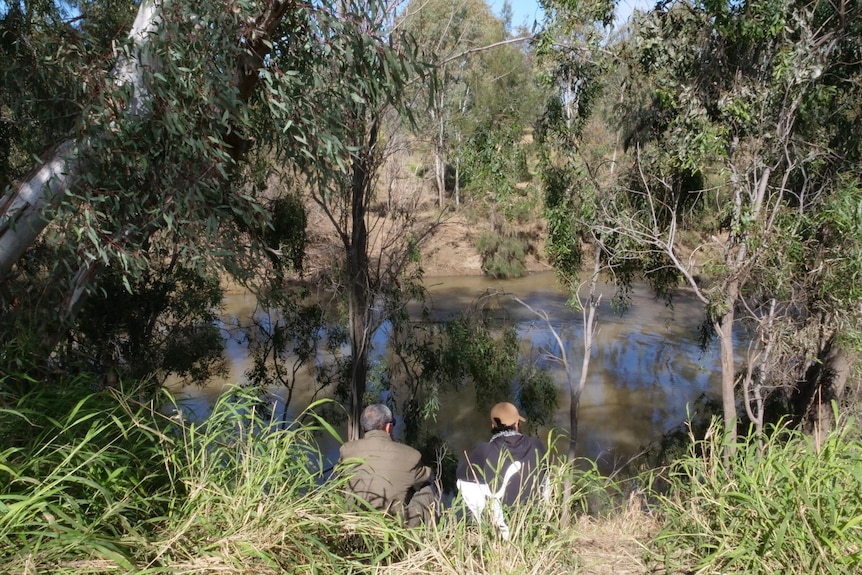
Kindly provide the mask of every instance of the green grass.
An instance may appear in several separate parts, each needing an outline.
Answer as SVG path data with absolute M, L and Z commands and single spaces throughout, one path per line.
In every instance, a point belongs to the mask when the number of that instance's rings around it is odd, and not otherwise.
M 728 468 L 721 461 L 722 443 L 714 430 L 704 442 L 692 443 L 689 454 L 662 471 L 667 491 L 633 490 L 629 485 L 652 485 L 653 476 L 643 474 L 630 483 L 604 477 L 592 465 L 553 465 L 550 503 L 519 508 L 510 515 L 511 541 L 502 541 L 493 529 L 468 522 L 457 498 L 437 525 L 409 531 L 382 514 L 347 508 L 340 479 L 322 480 L 323 459 L 316 445 L 320 434 L 334 434 L 312 405 L 302 425 L 281 429 L 271 425 L 268 409 L 254 394 L 240 390 L 223 396 L 204 425 L 161 414 L 156 407 L 168 398 L 133 403 L 134 392 L 91 391 L 91 382 L 81 377 L 62 387 L 51 386 L 13 402 L 5 396 L 0 418 L 3 440 L 0 456 L 0 573 L 321 573 L 536 574 L 643 572 L 662 566 L 670 572 L 713 573 L 845 573 L 859 570 L 862 553 L 859 444 L 845 426 L 828 437 L 818 453 L 806 438 L 788 430 L 770 436 L 763 456 L 752 442 L 740 442 Z
M 62 388 L 46 388 L 27 396 L 15 406 L 0 410 L 0 426 L 5 432 L 5 440 L 0 453 L 0 561 L 12 566 L 20 561 L 58 564 L 70 558 L 106 557 L 122 566 L 131 567 L 132 549 L 140 544 L 174 494 L 160 469 L 159 432 L 133 424 L 141 414 L 114 392 L 81 396 L 80 391 L 88 382 L 76 379 Z
M 706 440 L 691 443 L 689 453 L 668 468 L 669 492 L 658 500 L 664 525 L 652 548 L 653 557 L 672 570 L 701 573 L 849 573 L 862 571 L 862 445 L 854 435 L 854 422 L 848 421 L 829 435 L 818 451 L 810 438 L 791 430 L 777 428 L 768 435 L 762 454 L 753 437 L 738 442 L 727 466 L 723 461 L 724 444 L 718 426 L 713 426 Z

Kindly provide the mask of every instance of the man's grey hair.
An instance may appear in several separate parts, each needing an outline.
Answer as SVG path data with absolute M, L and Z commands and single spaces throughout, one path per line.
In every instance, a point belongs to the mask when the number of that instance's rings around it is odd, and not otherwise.
M 360 424 L 364 432 L 375 430 L 381 430 L 389 423 L 394 423 L 394 419 L 391 410 L 384 404 L 377 403 L 370 405 L 363 410 L 360 419 Z

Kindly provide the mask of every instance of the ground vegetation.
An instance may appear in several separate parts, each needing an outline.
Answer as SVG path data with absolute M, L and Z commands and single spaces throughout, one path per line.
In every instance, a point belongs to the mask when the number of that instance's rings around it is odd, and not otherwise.
M 848 419 L 824 437 L 819 449 L 809 437 L 785 427 L 772 428 L 766 435 L 769 457 L 761 457 L 756 434 L 738 438 L 731 468 L 724 464 L 723 425 L 713 424 L 705 440 L 691 442 L 688 453 L 670 465 L 627 478 L 604 476 L 586 462 L 551 466 L 551 501 L 511 514 L 512 539 L 504 542 L 493 530 L 470 524 L 457 498 L 443 513 L 439 525 L 410 530 L 379 512 L 347 507 L 340 477 L 330 474 L 316 441 L 335 432 L 312 404 L 302 425 L 274 421 L 257 394 L 239 391 L 223 396 L 209 420 L 197 423 L 185 420 L 181 411 L 163 413 L 128 387 L 92 392 L 92 382 L 80 376 L 60 388 L 31 392 L 0 411 L 0 426 L 6 439 L 0 457 L 0 547 L 5 573 L 213 573 L 269 573 L 325 571 L 332 573 L 456 573 L 501 574 L 515 570 L 545 575 L 568 573 L 767 573 L 804 568 L 807 573 L 845 573 L 860 568 L 860 504 L 852 485 L 860 476 L 858 427 Z M 573 482 L 569 497 L 563 497 L 563 477 Z M 58 405 L 67 407 L 54 417 Z

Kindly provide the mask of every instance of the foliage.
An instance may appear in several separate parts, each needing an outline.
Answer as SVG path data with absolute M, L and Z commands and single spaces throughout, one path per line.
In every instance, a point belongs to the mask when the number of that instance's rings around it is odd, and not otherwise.
M 517 236 L 504 236 L 489 231 L 480 237 L 476 246 L 482 258 L 482 267 L 485 274 L 495 278 L 506 278 L 521 277 L 527 274 L 525 262 L 527 251 L 526 241 Z
M 9 570 L 32 562 L 47 565 L 70 559 L 108 558 L 125 569 L 131 568 L 137 547 L 163 522 L 172 502 L 182 497 L 180 484 L 174 484 L 164 466 L 162 448 L 169 440 L 154 427 L 140 424 L 140 418 L 147 418 L 151 408 L 124 400 L 123 392 L 113 389 L 98 393 L 91 393 L 93 382 L 84 376 L 69 380 L 62 386 L 44 386 L 19 398 L 7 394 L 9 380 L 18 376 L 10 374 L 2 382 L 3 399 L 10 402 L 0 412 L 3 441 L 0 463 L 0 554 Z
M 659 498 L 664 521 L 663 528 L 650 546 L 653 558 L 664 562 L 668 569 L 692 570 L 705 573 L 769 573 L 795 571 L 810 573 L 845 573 L 860 569 L 862 534 L 858 519 L 862 516 L 862 501 L 856 488 L 862 474 L 859 457 L 861 444 L 850 434 L 855 422 L 845 420 L 838 430 L 830 434 L 818 452 L 809 437 L 778 426 L 768 433 L 768 450 L 761 454 L 755 435 L 742 438 L 728 466 L 721 461 L 724 439 L 719 426 L 713 425 L 705 439 L 691 442 L 687 455 L 669 466 L 665 475 L 670 483 L 670 493 Z
M 514 183 L 527 180 L 526 147 L 523 141 L 524 130 L 536 115 L 540 91 L 532 77 L 532 53 L 527 43 L 510 37 L 506 22 L 494 16 L 486 3 L 475 0 L 464 2 L 438 1 L 429 2 L 410 2 L 404 24 L 417 39 L 429 62 L 437 64 L 433 83 L 428 86 L 429 115 L 419 118 L 419 137 L 430 141 L 433 151 L 438 201 L 442 202 L 444 192 L 455 194 L 455 204 L 471 200 L 487 201 L 490 195 L 506 196 L 512 193 Z
M 22 2 L 15 0 L 0 5 L 0 56 L 4 63 L 0 71 L 0 193 L 32 169 L 33 158 L 45 152 L 46 143 L 56 143 L 75 127 L 80 110 L 79 103 L 99 91 L 98 75 L 117 32 L 127 25 L 134 12 L 134 2 L 91 3 L 87 2 Z M 80 11 L 81 19 L 74 19 L 75 12 Z
M 859 150 L 848 129 L 857 124 L 859 61 L 841 54 L 858 53 L 858 18 L 838 17 L 826 4 L 752 2 L 671 2 L 636 17 L 626 35 L 600 51 L 590 30 L 576 27 L 600 3 L 583 5 L 580 13 L 564 2 L 559 8 L 565 19 L 550 20 L 542 54 L 549 54 L 549 78 L 559 84 L 558 98 L 549 106 L 540 136 L 546 147 L 543 158 L 551 245 L 548 250 L 558 268 L 576 278 L 579 246 L 588 241 L 600 247 L 599 256 L 625 289 L 642 276 L 667 300 L 682 282 L 704 302 L 707 335 L 717 336 L 723 359 L 723 405 L 726 426 L 736 422 L 737 366 L 733 353 L 735 325 L 749 329 L 756 339 L 746 360 L 752 391 L 743 398 L 753 421 L 763 425 L 765 396 L 784 385 L 797 386 L 831 340 L 857 325 L 857 302 L 847 289 L 836 291 L 842 302 L 821 296 L 822 282 L 833 284 L 832 272 L 844 273 L 845 287 L 855 272 L 853 265 L 831 264 L 844 258 L 832 253 L 829 210 L 855 204 L 853 187 L 846 184 L 858 172 Z M 605 149 L 605 157 L 593 158 L 585 148 L 597 149 L 585 129 L 593 121 L 617 132 L 617 144 Z M 562 47 L 556 42 L 562 21 L 573 25 Z M 855 13 L 859 6 L 846 2 L 843 9 Z M 844 236 L 852 254 L 855 236 Z
M 533 364 L 520 369 L 516 382 L 518 387 L 517 398 L 526 419 L 536 428 L 550 424 L 552 420 L 552 415 L 557 409 L 559 404 L 557 383 L 549 371 Z
M 512 211 L 521 192 L 515 184 L 530 180 L 525 148 L 522 142 L 523 132 L 523 125 L 513 120 L 507 125 L 500 125 L 495 118 L 492 124 L 477 126 L 473 134 L 465 140 L 462 156 L 462 183 L 466 197 L 483 203 L 485 210 L 493 212 L 499 209 L 510 219 L 514 219 Z
M 612 59 L 607 58 L 607 27 L 613 12 L 613 5 L 602 1 L 579 3 L 549 1 L 543 3 L 546 15 L 542 30 L 537 40 L 538 75 L 550 91 L 536 134 L 539 145 L 540 172 L 545 195 L 543 204 L 545 217 L 548 222 L 547 250 L 550 261 L 566 285 L 579 286 L 583 260 L 583 243 L 590 240 L 589 225 L 597 216 L 593 203 L 612 178 L 615 163 L 607 161 L 606 154 L 613 145 L 599 139 L 610 139 L 606 122 L 612 123 L 611 93 L 607 88 L 615 69 Z M 593 116 L 601 117 L 605 122 L 596 122 L 587 127 Z
M 277 273 L 282 274 L 286 271 L 294 271 L 301 272 L 303 268 L 303 258 L 306 245 L 306 234 L 307 216 L 301 196 L 288 190 L 285 194 L 272 200 L 266 211 L 271 214 L 271 224 L 264 232 L 264 239 L 270 258 Z
M 476 306 L 437 325 L 429 324 L 427 335 L 413 340 L 397 337 L 393 339 L 394 352 L 402 365 L 410 366 L 406 379 L 410 401 L 404 403 L 422 411 L 426 417 L 436 415 L 437 397 L 442 389 L 462 390 L 470 385 L 476 393 L 476 410 L 483 411 L 489 409 L 494 403 L 516 399 L 533 424 L 539 427 L 546 423 L 556 406 L 556 387 L 548 373 L 520 358 L 520 341 L 516 328 L 512 323 L 498 317 L 493 298 L 487 295 L 476 302 Z
M 224 346 L 223 336 L 217 324 L 218 312 L 224 295 L 217 278 L 199 276 L 192 270 L 182 268 L 176 257 L 162 265 L 155 257 L 153 264 L 130 282 L 111 270 L 102 277 L 100 292 L 89 299 L 81 313 L 78 328 L 64 347 L 73 350 L 65 360 L 84 365 L 94 373 L 106 374 L 115 371 L 111 377 L 134 380 L 150 379 L 153 384 L 161 385 L 169 373 L 192 382 L 204 382 L 215 375 L 224 374 L 226 367 L 222 354 Z

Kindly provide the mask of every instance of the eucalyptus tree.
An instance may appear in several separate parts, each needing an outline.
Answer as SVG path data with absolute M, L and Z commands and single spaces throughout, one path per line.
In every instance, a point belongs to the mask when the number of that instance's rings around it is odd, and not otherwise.
M 435 183 L 439 205 L 444 206 L 446 191 L 454 190 L 456 206 L 461 200 L 461 186 L 468 168 L 468 148 L 489 142 L 496 153 L 504 155 L 519 145 L 524 127 L 535 114 L 537 85 L 532 81 L 532 63 L 529 45 L 529 33 L 513 38 L 506 18 L 497 18 L 484 0 L 433 0 L 427 3 L 416 0 L 408 5 L 403 24 L 415 37 L 436 69 L 433 84 L 429 85 L 429 113 L 427 118 L 418 118 L 423 133 L 427 133 L 433 150 Z M 473 154 L 475 168 L 481 167 L 487 172 L 500 169 L 500 165 L 491 166 L 483 154 Z M 514 133 L 508 146 L 489 134 L 497 127 L 505 134 Z
M 399 58 L 390 38 L 358 16 L 370 6 L 333 3 L 296 4 L 278 0 L 229 2 L 148 0 L 136 3 L 17 2 L 3 5 L 3 82 L 4 162 L 15 170 L 3 178 L 12 183 L 0 202 L 0 279 L 4 325 L 27 322 L 32 329 L 62 323 L 65 331 L 74 324 L 86 295 L 100 290 L 99 279 L 108 267 L 129 292 L 150 269 L 175 258 L 182 268 L 207 277 L 224 269 L 250 282 L 269 257 L 288 258 L 279 236 L 292 233 L 273 224 L 277 191 L 269 187 L 272 159 L 299 166 L 309 178 L 301 185 L 350 184 L 369 190 L 371 176 L 355 148 L 362 141 L 346 140 L 376 123 L 358 111 L 394 94 L 391 73 L 399 74 Z M 310 168 L 318 160 L 328 168 L 317 171 Z
M 575 378 L 560 335 L 554 334 L 561 352 L 553 357 L 564 366 L 569 397 L 569 435 L 568 458 L 574 458 L 577 450 L 580 400 L 586 385 L 599 306 L 602 296 L 597 289 L 600 272 L 609 270 L 600 238 L 590 234 L 590 215 L 587 207 L 592 199 L 601 195 L 614 179 L 614 163 L 606 157 L 613 147 L 606 144 L 608 130 L 599 122 L 591 121 L 595 117 L 607 118 L 612 111 L 608 103 L 606 83 L 614 68 L 606 45 L 613 9 L 613 2 L 565 2 L 549 1 L 543 3 L 545 18 L 536 44 L 539 76 L 549 89 L 545 112 L 538 123 L 539 159 L 544 191 L 544 214 L 548 222 L 547 250 L 556 273 L 571 295 L 570 304 L 581 311 L 584 321 L 584 349 L 579 376 Z M 587 282 L 590 286 L 588 298 L 581 298 L 582 268 L 585 261 L 585 249 L 592 255 L 592 272 Z
M 482 202 L 488 211 L 500 210 L 508 221 L 516 219 L 517 200 L 524 193 L 519 184 L 530 181 L 528 164 L 529 136 L 541 111 L 543 92 L 535 77 L 533 48 L 528 40 L 515 41 L 495 46 L 472 55 L 474 61 L 467 79 L 473 96 L 470 110 L 456 120 L 463 138 L 459 154 L 461 169 L 461 180 L 465 190 L 465 196 Z
M 308 118 L 326 113 L 325 123 L 314 128 L 314 147 L 307 155 L 293 157 L 286 165 L 323 215 L 335 237 L 335 249 L 321 278 L 344 297 L 351 352 L 346 376 L 350 438 L 359 436 L 359 416 L 367 399 L 366 395 L 372 338 L 383 323 L 404 313 L 403 307 L 416 293 L 416 282 L 422 273 L 417 258 L 419 244 L 434 226 L 436 222 L 418 222 L 416 212 L 408 206 L 391 206 L 382 200 L 380 180 L 383 167 L 404 142 L 403 131 L 412 124 L 411 83 L 420 82 L 428 67 L 420 59 L 414 42 L 398 24 L 394 14 L 397 4 L 375 0 L 347 0 L 336 2 L 330 15 L 317 14 L 313 32 L 318 59 L 327 65 L 319 67 L 310 62 L 316 77 L 311 85 L 294 85 L 289 69 L 294 63 L 274 53 L 271 64 L 281 70 L 283 85 L 301 90 Z M 277 107 L 292 108 L 291 93 L 285 89 L 282 94 L 268 96 Z M 294 146 L 295 133 L 288 131 L 275 141 L 279 149 Z M 290 114 L 278 116 L 278 124 L 289 127 L 297 121 Z
M 208 3 L 151 1 L 140 2 L 134 22 L 113 19 L 113 30 L 88 26 L 90 14 L 103 15 L 102 6 L 86 4 L 80 16 L 70 17 L 69 24 L 59 20 L 59 7 L 43 13 L 36 5 L 12 3 L 3 21 L 26 21 L 26 26 L 13 25 L 5 34 L 11 59 L 6 87 L 11 93 L 7 113 L 23 137 L 12 143 L 10 153 L 18 158 L 42 154 L 36 166 L 5 193 L 0 231 L 0 281 L 9 282 L 14 267 L 52 221 L 74 233 L 59 240 L 77 244 L 74 254 L 61 262 L 67 269 L 67 310 L 72 313 L 99 267 L 113 263 L 132 273 L 143 264 L 136 261 L 134 245 L 159 230 L 180 230 L 214 240 L 218 220 L 247 219 L 249 224 L 257 217 L 256 202 L 240 194 L 226 193 L 229 172 L 248 148 L 248 139 L 257 129 L 246 105 L 261 76 L 257 74 L 272 46 L 269 39 L 286 14 L 289 4 L 275 1 L 264 5 L 237 2 L 228 10 L 214 10 Z M 55 132 L 36 140 L 33 131 L 51 121 L 42 115 L 64 105 L 66 114 Z M 39 100 L 40 82 L 55 72 L 66 81 L 65 89 Z M 202 258 L 215 246 L 206 242 L 190 242 L 188 256 Z M 20 65 L 35 66 L 37 81 L 13 81 Z M 127 28 L 126 39 L 111 46 L 111 37 L 90 37 L 97 33 L 116 35 Z M 135 6 L 129 2 L 124 14 L 130 19 Z M 24 108 L 33 109 L 47 108 L 29 116 Z M 78 7 L 65 1 L 56 6 Z
M 259 126 L 247 106 L 259 79 L 256 73 L 270 49 L 268 37 L 280 23 L 289 6 L 278 2 L 262 5 L 235 2 L 229 10 L 215 11 L 209 3 L 144 1 L 140 3 L 8 2 L 2 15 L 4 122 L 8 129 L 3 148 L 6 184 L 0 207 L 0 291 L 4 341 L 35 334 L 38 354 L 51 354 L 59 341 L 74 355 L 89 354 L 88 367 L 96 370 L 118 362 L 112 347 L 118 337 L 149 354 L 154 333 L 133 335 L 139 328 L 157 329 L 155 302 L 176 320 L 207 321 L 209 296 L 197 297 L 198 310 L 189 316 L 161 296 L 179 281 L 192 288 L 210 265 L 223 263 L 244 230 L 262 230 L 265 220 L 259 199 L 241 191 L 239 163 Z M 87 296 L 97 290 L 103 300 L 113 293 L 114 280 L 139 297 L 124 300 L 143 307 L 124 316 L 138 325 L 94 320 L 77 323 Z M 161 275 L 158 294 L 146 287 L 155 275 Z M 126 347 L 123 362 L 143 357 Z M 103 305 L 91 308 L 98 315 L 108 309 Z M 87 326 L 101 323 L 101 327 L 89 333 Z M 97 285 L 108 269 L 106 283 Z
M 624 282 L 640 271 L 665 296 L 682 283 L 705 304 L 705 336 L 718 338 L 722 369 L 722 402 L 726 432 L 733 439 L 736 433 L 739 382 L 752 381 L 759 387 L 742 397 L 751 421 L 763 425 L 765 414 L 764 395 L 773 387 L 790 386 L 784 397 L 795 397 L 807 379 L 806 371 L 852 330 L 859 310 L 859 292 L 853 279 L 858 273 L 858 234 L 836 232 L 853 229 L 847 210 L 858 209 L 859 144 L 848 136 L 859 128 L 859 5 L 852 2 L 669 2 L 638 18 L 615 56 L 625 64 L 619 107 L 631 168 L 597 195 L 577 197 L 578 211 L 570 221 L 588 228 Z M 747 379 L 739 377 L 735 351 L 740 323 L 751 325 L 754 335 Z M 579 196 L 576 190 L 564 189 L 563 199 Z
M 403 26 L 411 32 L 436 66 L 435 83 L 429 87 L 429 116 L 424 123 L 432 143 L 434 162 L 434 180 L 440 208 L 444 205 L 447 182 L 446 172 L 453 156 L 457 159 L 458 144 L 463 138 L 456 119 L 468 113 L 475 97 L 468 79 L 474 62 L 468 57 L 470 51 L 502 41 L 504 32 L 503 23 L 495 17 L 484 0 L 415 0 L 407 5 Z

